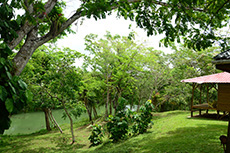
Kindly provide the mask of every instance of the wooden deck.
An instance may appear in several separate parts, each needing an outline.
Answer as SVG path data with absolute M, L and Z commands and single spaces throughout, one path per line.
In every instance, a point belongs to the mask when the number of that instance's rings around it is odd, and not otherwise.
M 219 117 L 219 112 L 221 111 L 216 109 L 218 108 L 215 108 L 211 107 L 208 103 L 205 103 L 201 104 L 193 105 L 191 109 L 191 117 L 193 117 L 193 112 L 197 110 L 198 108 L 199 112 L 200 117 L 201 116 L 201 112 L 202 110 L 206 110 L 206 114 L 208 114 L 208 110 L 216 110 L 217 111 L 217 120 Z M 226 115 L 224 111 L 223 113 L 224 113 L 223 117 L 224 116 Z
M 208 105 L 210 104 L 207 103 L 202 103 L 204 104 L 193 105 L 192 108 L 194 109 L 198 109 L 211 110 L 217 110 L 217 108 L 214 108 Z

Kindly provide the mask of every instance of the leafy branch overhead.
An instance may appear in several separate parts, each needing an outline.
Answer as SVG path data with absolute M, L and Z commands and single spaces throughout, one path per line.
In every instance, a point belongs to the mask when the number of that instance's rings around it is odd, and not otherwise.
M 15 18 L 7 24 L 11 24 L 15 27 L 8 29 L 6 24 L 6 20 L 7 19 L 1 19 L 3 24 L 0 25 L 2 29 L 1 34 L 6 34 L 17 35 L 17 38 L 12 40 L 6 37 L 7 42 L 10 49 L 14 49 L 18 44 L 22 43 L 22 44 L 14 59 L 16 66 L 14 74 L 18 75 L 21 73 L 33 53 L 39 46 L 52 40 L 56 40 L 66 35 L 67 33 L 72 32 L 70 28 L 71 24 L 83 17 L 99 19 L 105 18 L 115 10 L 118 17 L 122 17 L 136 22 L 137 26 L 146 30 L 147 35 L 165 34 L 165 38 L 160 42 L 167 47 L 173 41 L 184 42 L 186 46 L 199 50 L 206 48 L 217 42 L 221 45 L 223 49 L 227 49 L 229 37 L 227 35 L 221 36 L 217 35 L 216 31 L 228 24 L 229 14 L 229 1 L 223 0 L 215 0 L 211 1 L 199 0 L 193 1 L 187 0 L 183 1 L 179 0 L 168 0 L 164 2 L 153 0 L 147 0 L 143 1 L 139 0 L 80 0 L 81 4 L 70 17 L 66 18 L 68 15 L 63 13 L 63 10 L 68 3 L 65 3 L 65 1 L 49 0 L 45 2 L 39 0 L 33 1 L 26 0 L 24 1 L 16 1 L 12 0 L 9 8 L 1 9 L 1 17 L 6 12 L 10 12 L 10 15 Z M 25 10 L 25 14 L 16 16 L 14 11 L 16 8 Z M 18 27 L 15 23 L 18 23 Z

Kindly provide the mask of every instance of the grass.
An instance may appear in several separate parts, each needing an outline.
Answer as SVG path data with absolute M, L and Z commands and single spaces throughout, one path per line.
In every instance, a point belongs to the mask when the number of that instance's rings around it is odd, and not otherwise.
M 69 130 L 69 125 L 67 124 L 61 125 L 64 130 L 64 134 L 60 134 L 56 129 L 50 132 L 43 130 L 39 132 L 28 135 L 4 136 L 0 139 L 0 152 L 37 152 L 88 152 L 92 153 L 96 152 L 105 153 L 111 152 L 109 153 L 117 152 L 115 153 L 135 152 L 168 153 L 216 153 L 223 152 L 223 147 L 220 145 L 219 136 L 227 133 L 227 122 L 223 121 L 200 118 L 187 118 L 190 112 L 180 111 L 169 111 L 171 112 L 155 113 L 153 121 L 154 123 L 153 127 L 149 129 L 147 133 L 121 141 L 115 144 L 110 141 L 106 136 L 104 142 L 104 143 L 96 147 L 89 148 L 89 144 L 88 137 L 92 129 L 88 128 L 87 121 L 75 124 L 75 133 L 77 142 L 73 145 L 70 145 L 71 141 L 71 136 Z

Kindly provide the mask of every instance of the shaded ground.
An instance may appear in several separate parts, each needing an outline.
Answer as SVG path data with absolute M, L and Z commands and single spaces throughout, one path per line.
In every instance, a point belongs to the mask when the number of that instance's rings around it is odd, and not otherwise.
M 217 113 L 207 113 L 209 114 L 203 113 L 205 114 L 200 115 L 202 116 L 198 115 L 193 116 L 193 118 L 208 119 L 217 120 L 228 121 L 229 117 L 229 115 L 228 114 L 224 115 L 223 114 L 217 115 Z

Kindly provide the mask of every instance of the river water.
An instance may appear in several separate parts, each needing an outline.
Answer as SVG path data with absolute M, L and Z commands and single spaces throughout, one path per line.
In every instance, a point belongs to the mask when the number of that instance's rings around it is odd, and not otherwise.
M 13 115 L 11 118 L 12 123 L 11 124 L 10 128 L 7 130 L 5 130 L 4 134 L 10 135 L 23 134 L 29 134 L 46 128 L 45 125 L 45 116 L 43 112 L 33 112 L 31 113 L 25 113 Z M 60 125 L 65 123 L 69 123 L 69 119 L 67 117 L 65 120 L 62 118 L 64 110 L 60 109 L 58 110 L 53 110 L 52 112 L 54 117 L 58 123 Z M 83 113 L 77 120 L 73 117 L 74 121 L 85 119 L 87 118 L 88 120 L 88 116 L 87 113 Z M 102 110 L 103 108 L 99 109 L 98 110 L 98 114 L 101 114 L 103 110 Z

